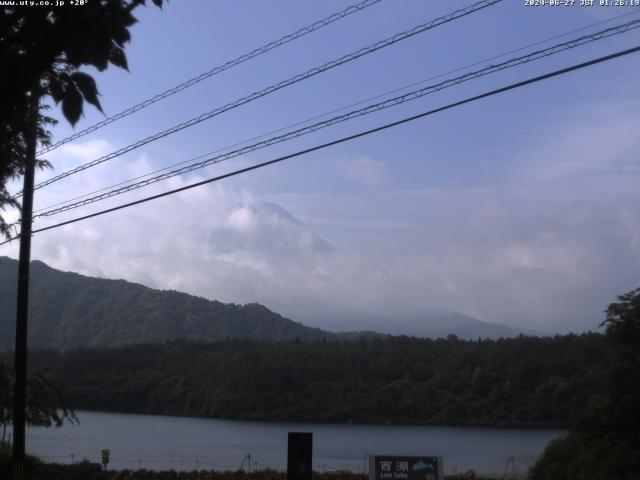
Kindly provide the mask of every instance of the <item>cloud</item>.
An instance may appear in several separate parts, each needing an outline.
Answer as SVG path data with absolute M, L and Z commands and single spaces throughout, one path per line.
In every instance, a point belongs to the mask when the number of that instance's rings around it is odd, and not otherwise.
M 97 158 L 106 154 L 112 150 L 112 146 L 105 139 L 96 139 L 78 143 L 68 143 L 45 155 L 48 160 L 52 161 L 54 168 L 56 169 L 55 174 L 62 173 L 63 169 L 72 168 L 78 164 Z
M 508 207 L 494 208 L 495 202 L 507 193 L 472 189 L 444 189 L 427 192 L 433 202 L 423 203 L 425 191 L 403 192 L 403 204 L 412 199 L 426 221 L 415 224 L 401 236 L 378 229 L 379 241 L 374 237 L 358 239 L 359 249 L 349 245 L 339 250 L 277 205 L 261 202 L 219 185 L 161 201 L 155 205 L 67 227 L 37 236 L 33 255 L 63 269 L 112 278 L 123 278 L 159 288 L 176 289 L 223 301 L 241 303 L 257 301 L 299 321 L 345 329 L 357 327 L 381 329 L 440 310 L 469 312 L 483 319 L 543 330 L 596 328 L 602 308 L 640 272 L 628 259 L 640 257 L 637 222 L 631 214 L 635 206 L 620 214 L 615 205 L 545 203 L 535 211 L 519 210 L 528 200 L 512 198 Z M 390 193 L 366 199 L 374 210 L 382 203 L 399 202 Z
M 640 101 L 632 99 L 625 102 L 596 103 L 575 113 L 578 119 L 559 128 L 549 128 L 539 133 L 546 139 L 535 147 L 527 150 L 517 161 L 513 174 L 515 178 L 527 183 L 555 182 L 572 184 L 571 193 L 587 187 L 594 187 L 600 182 L 606 182 L 605 188 L 609 188 L 611 179 L 619 181 L 624 177 L 633 178 L 633 184 L 637 183 L 637 177 L 640 173 L 640 137 L 637 133 L 637 123 L 640 118 Z M 625 187 L 627 183 L 616 185 L 615 193 L 620 193 L 620 187 Z
M 33 243 L 33 256 L 61 269 L 110 278 L 122 278 L 155 287 L 177 289 L 212 298 L 241 303 L 259 301 L 269 305 L 272 299 L 288 296 L 294 280 L 301 284 L 307 274 L 318 277 L 325 275 L 320 258 L 331 255 L 335 248 L 278 205 L 254 200 L 249 192 L 212 184 L 135 207 L 37 234 Z M 143 154 L 125 162 L 118 160 L 86 171 L 38 192 L 36 208 L 57 203 L 70 196 L 68 192 L 83 193 L 157 168 Z M 92 159 L 113 149 L 107 142 L 99 141 L 76 145 L 66 145 L 56 152 L 55 158 L 64 159 L 55 164 L 63 170 Z M 36 228 L 51 225 L 63 220 L 123 202 L 122 196 L 88 208 L 37 220 Z M 183 186 L 204 177 L 192 176 L 188 180 L 177 176 L 164 184 L 156 184 L 143 190 L 144 196 Z M 17 257 L 17 243 L 2 252 Z
M 338 170 L 347 178 L 352 181 L 370 187 L 383 185 L 386 181 L 389 174 L 389 170 L 384 162 L 379 160 L 375 160 L 365 156 L 349 159 L 341 159 L 336 162 Z
M 490 321 L 548 331 L 594 329 L 601 320 L 603 308 L 619 294 L 636 287 L 640 271 L 640 199 L 633 170 L 639 140 L 628 127 L 636 117 L 631 108 L 602 105 L 588 116 L 515 156 L 493 185 L 445 186 L 417 189 L 373 189 L 345 194 L 329 193 L 263 194 L 259 197 L 233 182 L 215 183 L 111 214 L 35 235 L 32 255 L 60 269 L 111 278 L 123 278 L 158 288 L 179 290 L 227 302 L 243 303 L 256 301 L 296 320 L 337 329 L 368 328 L 383 330 L 393 322 L 420 319 L 434 311 L 459 311 Z M 152 160 L 141 154 L 131 158 L 114 160 L 37 192 L 36 209 L 118 181 L 158 169 Z M 335 161 L 341 174 L 364 186 L 378 186 L 389 176 L 386 163 L 366 157 Z M 64 145 L 53 158 L 58 169 L 64 170 L 113 150 L 106 141 Z M 194 173 L 106 202 L 95 209 L 182 186 L 210 175 Z M 39 228 L 75 216 L 79 211 L 37 221 Z M 1 254 L 18 255 L 15 243 Z M 593 122 L 595 117 L 602 119 L 607 128 Z

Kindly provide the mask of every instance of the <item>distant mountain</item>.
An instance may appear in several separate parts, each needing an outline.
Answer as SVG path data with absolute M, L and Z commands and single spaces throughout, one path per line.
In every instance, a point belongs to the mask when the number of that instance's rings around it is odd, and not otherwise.
M 321 255 L 330 253 L 336 249 L 323 238 L 315 233 L 293 215 L 278 204 L 267 202 L 258 202 L 247 204 L 238 204 L 232 209 L 226 224 L 210 227 L 204 235 L 211 249 L 219 253 L 228 253 L 240 251 L 247 251 L 258 252 L 272 258 L 281 261 L 300 260 L 310 252 Z M 246 234 L 248 230 L 252 231 L 250 235 Z
M 282 316 L 257 303 L 244 305 L 227 304 L 173 291 L 156 290 L 123 280 L 99 279 L 54 269 L 39 261 L 33 261 L 31 266 L 29 348 L 49 348 L 62 350 L 90 346 L 106 347 L 136 343 L 160 343 L 177 338 L 190 341 L 212 342 L 232 338 L 271 342 L 299 340 L 304 341 L 336 341 L 340 337 L 333 333 L 305 326 Z M 18 262 L 6 257 L 0 257 L 0 349 L 12 349 L 15 332 L 16 283 Z
M 424 314 L 392 318 L 369 318 L 349 319 L 331 319 L 330 323 L 324 322 L 327 328 L 334 331 L 340 324 L 348 324 L 355 330 L 362 330 L 353 332 L 345 333 L 352 340 L 356 341 L 362 336 L 368 337 L 362 331 L 376 336 L 401 335 L 429 338 L 445 338 L 452 335 L 464 340 L 489 339 L 508 338 L 515 337 L 521 334 L 537 336 L 546 336 L 546 333 L 509 327 L 504 324 L 485 322 L 464 314 L 453 312 L 448 313 L 434 312 L 428 312 Z
M 418 336 L 437 337 L 445 337 L 449 335 L 455 335 L 461 339 L 474 340 L 480 337 L 485 338 L 497 339 L 502 337 L 506 338 L 513 337 L 525 332 L 497 323 L 493 323 L 485 322 L 469 316 L 459 313 L 450 313 L 427 319 L 423 324 L 422 329 L 418 328 Z
M 305 342 L 324 341 L 356 342 L 384 338 L 390 334 L 432 338 L 446 337 L 452 334 L 462 339 L 513 337 L 521 333 L 534 334 L 538 332 L 515 330 L 504 325 L 484 322 L 459 313 L 452 313 L 383 322 L 363 322 L 362 329 L 339 333 L 306 326 L 288 319 L 257 303 L 243 305 L 227 304 L 175 291 L 157 290 L 122 280 L 100 279 L 54 269 L 39 261 L 33 261 L 31 268 L 29 341 L 30 348 L 65 350 L 86 347 L 109 347 L 137 343 L 163 343 L 169 340 L 181 340 L 201 342 L 215 342 L 231 338 L 265 342 L 301 341 Z M 18 261 L 0 256 L 0 350 L 12 349 L 15 332 L 16 285 Z M 358 325 L 357 321 L 342 324 Z

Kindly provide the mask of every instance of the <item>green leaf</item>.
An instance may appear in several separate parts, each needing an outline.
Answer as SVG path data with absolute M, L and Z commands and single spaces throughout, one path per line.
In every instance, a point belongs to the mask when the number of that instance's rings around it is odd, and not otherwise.
M 109 61 L 108 59 L 108 55 L 104 54 L 101 52 L 96 52 L 93 57 L 90 63 L 94 65 L 99 71 L 104 71 L 108 66 Z
M 75 125 L 79 119 L 82 113 L 82 105 L 83 101 L 82 96 L 76 87 L 74 83 L 69 83 L 66 88 L 64 97 L 62 101 L 62 111 L 69 122 L 73 125 Z
M 57 105 L 61 101 L 64 95 L 64 89 L 62 83 L 58 78 L 52 77 L 49 81 L 49 92 L 51 96 Z
M 123 49 L 114 45 L 113 44 L 109 57 L 109 61 L 113 64 L 128 71 L 128 66 L 126 56 Z
M 99 92 L 98 92 L 95 80 L 88 74 L 81 72 L 75 72 L 70 77 L 87 102 L 93 105 L 104 114 L 98 98 Z
M 122 27 L 114 30 L 112 33 L 113 40 L 119 45 L 117 46 L 124 47 L 125 43 L 130 42 L 131 36 L 129 31 L 126 27 Z

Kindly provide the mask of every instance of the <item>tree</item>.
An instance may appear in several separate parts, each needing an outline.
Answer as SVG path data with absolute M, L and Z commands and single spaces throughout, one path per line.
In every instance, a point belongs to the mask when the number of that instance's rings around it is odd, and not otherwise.
M 635 456 L 636 474 L 640 476 L 640 288 L 618 297 L 619 302 L 611 304 L 607 310 L 607 316 L 603 324 L 606 328 L 611 350 L 611 364 L 608 381 L 609 393 L 607 400 L 607 406 L 602 421 L 611 442 L 618 445 L 624 450 L 632 450 Z
M 595 480 L 627 480 L 640 479 L 640 288 L 618 297 L 618 302 L 610 304 L 606 311 L 606 318 L 602 325 L 606 327 L 609 352 L 609 364 L 600 392 L 595 392 L 590 404 L 570 429 L 568 435 L 553 442 L 545 450 L 544 454 L 532 470 L 531 479 L 560 479 L 587 478 Z
M 28 425 L 39 427 L 61 427 L 65 420 L 73 423 L 78 421 L 74 412 L 61 392 L 54 386 L 41 374 L 33 374 L 27 382 L 27 409 L 26 420 Z M 7 440 L 7 428 L 12 420 L 14 373 L 12 369 L 0 362 L 0 422 L 2 429 L 1 445 L 5 445 Z
M 21 207 L 22 217 L 16 331 L 13 422 L 14 430 L 13 458 L 16 478 L 20 478 L 25 455 L 24 427 L 29 421 L 29 416 L 39 412 L 29 412 L 29 403 L 26 369 L 29 268 L 34 169 L 48 164 L 35 159 L 37 142 L 47 145 L 51 137 L 47 127 L 55 121 L 44 114 L 43 99 L 50 97 L 56 104 L 60 103 L 63 115 L 74 126 L 82 114 L 85 101 L 102 110 L 95 81 L 91 76 L 79 70 L 82 65 L 90 65 L 103 72 L 110 64 L 127 69 L 127 62 L 123 47 L 130 39 L 129 28 L 136 22 L 131 12 L 146 0 L 80 0 L 73 6 L 10 5 L 0 8 L 0 115 L 0 210 L 10 206 L 18 206 L 18 201 L 9 195 L 6 186 L 7 179 L 24 175 L 24 202 Z M 10 227 L 0 215 L 0 232 L 8 237 Z M 49 421 L 56 412 L 35 417 L 40 421 Z M 163 0 L 152 0 L 160 8 Z M 50 387 L 37 392 L 52 391 Z M 31 388 L 31 395 L 38 393 Z
M 83 4 L 72 7 L 52 6 L 0 6 L 0 118 L 0 212 L 8 207 L 17 207 L 18 203 L 6 190 L 6 181 L 24 174 L 27 137 L 33 129 L 31 110 L 37 101 L 37 139 L 44 146 L 51 140 L 48 128 L 55 120 L 43 114 L 47 107 L 38 100 L 50 97 L 56 104 L 60 103 L 64 117 L 74 126 L 82 114 L 85 101 L 102 111 L 96 82 L 90 75 L 79 70 L 84 65 L 92 66 L 103 72 L 110 64 L 127 70 L 127 61 L 124 48 L 130 37 L 129 28 L 137 21 L 131 12 L 146 0 L 82 0 Z M 9 235 L 9 227 L 0 214 L 0 234 Z M 46 167 L 48 162 L 38 161 L 37 167 Z M 153 0 L 154 4 L 161 8 L 163 0 Z

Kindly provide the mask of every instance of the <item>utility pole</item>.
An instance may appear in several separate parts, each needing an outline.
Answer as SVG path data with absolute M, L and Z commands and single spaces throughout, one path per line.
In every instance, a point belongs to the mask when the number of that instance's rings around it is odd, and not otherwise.
M 13 480 L 24 480 L 25 440 L 26 402 L 27 339 L 27 330 L 29 291 L 30 259 L 35 163 L 39 101 L 37 87 L 31 90 L 31 105 L 28 113 L 29 117 L 27 129 L 24 133 L 24 139 L 26 143 L 26 152 L 23 191 L 21 210 L 21 224 L 18 281 L 14 369 L 15 373 L 13 414 Z

